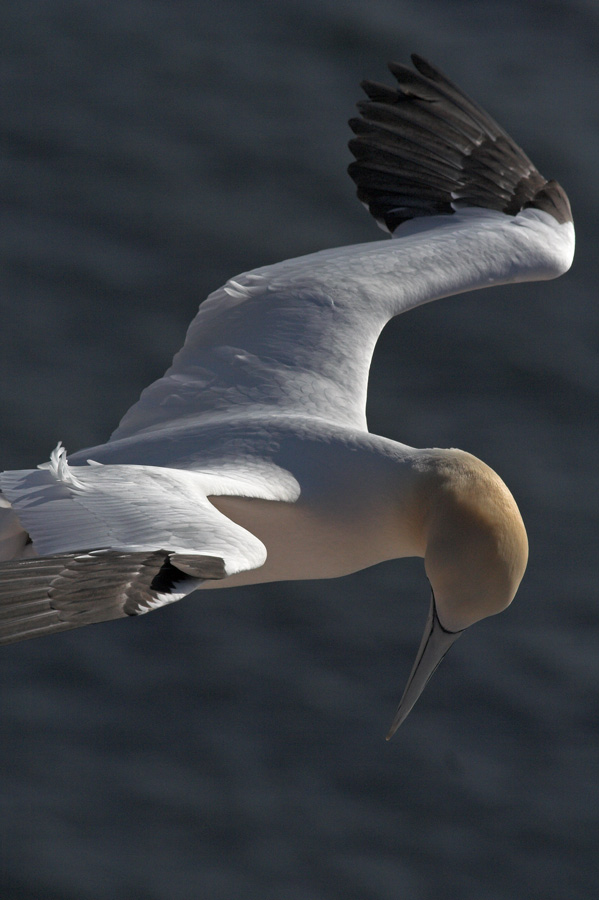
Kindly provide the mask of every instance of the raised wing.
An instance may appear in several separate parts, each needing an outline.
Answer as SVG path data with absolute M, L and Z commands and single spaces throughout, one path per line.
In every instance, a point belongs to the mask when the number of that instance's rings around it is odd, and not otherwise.
M 392 64 L 400 89 L 364 83 L 370 99 L 360 105 L 361 117 L 350 122 L 357 136 L 349 145 L 357 158 L 349 170 L 358 186 L 358 196 L 396 240 L 330 250 L 251 271 L 230 280 L 204 302 L 189 329 L 185 343 L 166 375 L 146 389 L 112 436 L 111 441 L 182 424 L 200 428 L 213 417 L 311 416 L 354 429 L 366 429 L 365 410 L 369 366 L 379 333 L 392 316 L 439 297 L 500 283 L 556 277 L 569 267 L 574 247 L 568 199 L 557 183 L 545 181 L 526 156 L 496 123 L 429 64 L 414 56 L 416 71 Z
M 559 224 L 573 220 L 568 198 L 556 181 L 548 182 L 537 170 L 525 153 L 493 119 L 439 71 L 419 56 L 412 55 L 416 70 L 394 62 L 388 66 L 399 83 L 399 90 L 371 81 L 363 81 L 362 86 L 369 99 L 358 104 L 361 115 L 348 123 L 357 136 L 348 143 L 357 160 L 349 166 L 349 173 L 356 183 L 359 197 L 383 229 L 392 233 L 406 220 L 442 214 L 450 215 L 459 209 L 475 207 L 496 210 L 514 216 L 522 209 L 534 207 L 549 212 Z
M 0 563 L 0 644 L 122 616 L 140 614 L 183 597 L 207 579 L 218 579 L 263 565 L 267 550 L 258 538 L 217 511 L 207 498 L 206 489 L 218 491 L 216 475 L 207 479 L 196 473 L 149 466 L 94 465 L 69 468 L 63 447 L 58 447 L 47 465 L 35 470 L 10 471 L 0 475 L 1 490 L 11 506 L 2 510 L 5 515 L 16 515 L 37 556 Z M 232 489 L 230 484 L 221 490 L 225 493 Z

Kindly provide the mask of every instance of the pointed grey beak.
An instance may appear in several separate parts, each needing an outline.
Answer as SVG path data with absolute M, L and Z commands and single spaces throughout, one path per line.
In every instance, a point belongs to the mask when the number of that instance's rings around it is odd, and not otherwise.
M 427 622 L 420 646 L 407 684 L 386 739 L 390 740 L 396 731 L 408 715 L 440 663 L 452 645 L 464 631 L 450 632 L 443 628 L 437 614 L 434 593 L 431 592 L 431 602 Z

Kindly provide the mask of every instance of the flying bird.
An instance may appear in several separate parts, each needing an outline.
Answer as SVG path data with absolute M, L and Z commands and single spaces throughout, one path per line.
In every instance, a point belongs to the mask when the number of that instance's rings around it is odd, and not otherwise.
M 390 318 L 435 299 L 494 285 L 554 278 L 567 271 L 573 259 L 574 233 L 568 197 L 558 183 L 546 180 L 504 130 L 432 65 L 414 54 L 413 67 L 390 63 L 397 87 L 366 81 L 350 144 L 355 160 L 349 167 L 359 198 L 390 237 L 369 243 L 330 249 L 253 270 L 230 279 L 203 302 L 169 371 L 144 391 L 106 443 L 68 456 L 61 443 L 36 470 L 5 471 L 0 477 L 0 642 L 9 643 L 114 618 L 139 615 L 181 599 L 192 591 L 273 581 L 338 577 L 394 557 L 421 556 L 431 589 L 429 616 L 418 654 L 388 736 L 403 722 L 447 650 L 468 626 L 509 606 L 524 574 L 528 554 L 526 531 L 514 498 L 497 473 L 462 449 L 416 449 L 368 432 L 365 411 L 369 366 L 379 334 Z

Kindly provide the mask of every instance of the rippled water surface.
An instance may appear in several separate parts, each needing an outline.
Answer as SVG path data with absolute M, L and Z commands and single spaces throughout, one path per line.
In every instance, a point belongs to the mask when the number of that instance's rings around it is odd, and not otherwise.
M 201 299 L 231 275 L 251 267 L 334 245 L 377 239 L 379 233 L 355 199 L 346 173 L 348 125 L 362 77 L 387 80 L 385 62 L 416 50 L 442 67 L 511 130 L 543 172 L 566 186 L 576 214 L 580 250 L 572 273 L 559 281 L 472 294 L 424 307 L 391 324 L 381 340 L 371 379 L 370 429 L 416 446 L 460 446 L 483 458 L 507 480 L 521 507 L 531 539 L 531 562 L 517 601 L 506 614 L 481 624 L 461 640 L 392 744 L 383 739 L 412 661 L 427 609 L 426 581 L 419 560 L 390 563 L 339 581 L 295 583 L 206 593 L 139 620 L 108 624 L 2 649 L 0 892 L 2 900 L 232 900 L 385 900 L 457 897 L 461 900 L 588 900 L 597 894 L 599 829 L 597 533 L 597 225 L 599 121 L 599 7 L 589 0 L 557 2 L 340 2 L 141 0 L 23 0 L 0 8 L 1 115 L 0 297 L 3 348 L 0 398 L 2 467 L 29 467 L 45 459 L 60 438 L 71 451 L 104 440 L 144 385 L 164 371 Z

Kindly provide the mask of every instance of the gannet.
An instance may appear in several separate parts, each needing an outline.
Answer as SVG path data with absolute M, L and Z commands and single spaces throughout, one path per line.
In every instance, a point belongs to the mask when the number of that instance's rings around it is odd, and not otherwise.
M 192 591 L 273 581 L 338 577 L 395 557 L 421 556 L 431 589 L 429 616 L 418 654 L 388 736 L 402 723 L 448 649 L 472 623 L 506 609 L 513 599 L 527 564 L 527 536 L 517 505 L 500 477 L 480 460 L 460 449 L 416 449 L 368 432 L 365 413 L 368 372 L 378 335 L 391 318 L 432 300 L 493 285 L 556 278 L 571 266 L 574 247 L 572 216 L 566 194 L 556 181 L 547 181 L 513 140 L 477 105 L 428 62 L 414 54 L 412 67 L 390 63 L 397 88 L 367 81 L 349 146 L 356 160 L 348 167 L 360 198 L 390 239 L 331 249 L 248 271 L 231 279 L 203 302 L 169 371 L 144 391 L 106 443 L 68 456 L 61 443 L 36 470 L 5 471 L 0 477 L 0 642 L 9 643 L 114 618 L 139 615 L 181 599 Z

